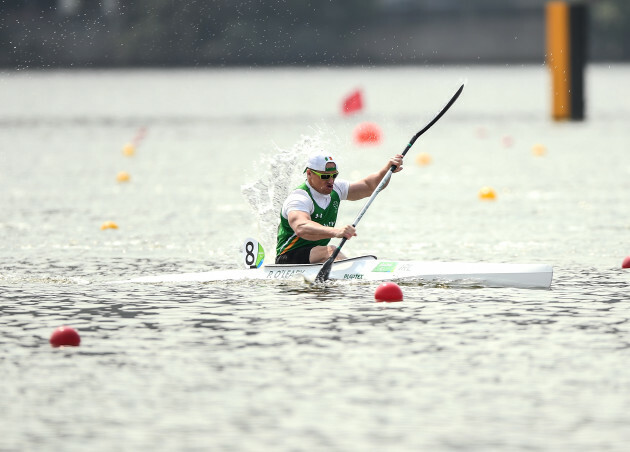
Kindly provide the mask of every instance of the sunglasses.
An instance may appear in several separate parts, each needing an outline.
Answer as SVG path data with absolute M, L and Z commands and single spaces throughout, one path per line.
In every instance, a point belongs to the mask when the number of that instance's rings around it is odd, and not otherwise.
M 331 177 L 334 179 L 336 179 L 339 173 L 337 172 L 330 174 L 321 173 L 314 170 L 310 169 L 312 173 L 313 173 L 323 180 L 327 180 Z

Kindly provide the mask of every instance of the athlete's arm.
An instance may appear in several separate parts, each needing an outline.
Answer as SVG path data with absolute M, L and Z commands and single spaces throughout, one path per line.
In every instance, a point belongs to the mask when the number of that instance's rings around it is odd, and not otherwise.
M 403 155 L 397 154 L 388 161 L 387 165 L 378 172 L 370 175 L 360 180 L 349 185 L 347 199 L 350 200 L 359 200 L 371 196 L 376 188 L 393 164 L 397 167 L 393 172 L 395 173 L 402 170 Z
M 341 227 L 332 227 L 324 226 L 313 221 L 308 213 L 303 211 L 293 210 L 288 213 L 288 220 L 291 227 L 300 238 L 311 241 L 315 241 L 330 238 L 344 238 L 348 239 L 357 235 L 355 229 L 352 225 L 348 225 Z

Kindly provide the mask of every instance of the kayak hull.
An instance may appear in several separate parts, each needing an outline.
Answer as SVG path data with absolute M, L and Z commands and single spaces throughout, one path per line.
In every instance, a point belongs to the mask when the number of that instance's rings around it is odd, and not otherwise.
M 373 256 L 363 256 L 335 262 L 332 266 L 329 280 L 363 281 L 413 280 L 432 282 L 477 284 L 486 287 L 508 287 L 548 289 L 552 283 L 553 269 L 550 265 L 540 264 L 469 263 L 447 262 L 395 261 L 380 260 Z M 236 280 L 274 280 L 305 279 L 312 282 L 321 268 L 322 264 L 283 265 L 271 264 L 258 269 L 242 270 L 226 270 L 192 273 L 169 274 L 141 277 L 119 282 L 152 283 L 175 282 L 202 282 Z

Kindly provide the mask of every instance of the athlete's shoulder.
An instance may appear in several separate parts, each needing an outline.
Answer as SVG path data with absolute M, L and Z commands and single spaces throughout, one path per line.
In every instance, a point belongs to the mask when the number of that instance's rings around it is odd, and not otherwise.
M 290 211 L 297 210 L 306 212 L 310 214 L 314 208 L 314 204 L 312 199 L 306 191 L 298 188 L 294 190 L 288 195 L 283 204 L 282 209 L 282 216 L 287 218 Z
M 343 200 L 347 199 L 348 192 L 349 190 L 350 182 L 344 179 L 337 179 L 334 183 L 333 190 L 336 191 L 339 196 L 341 200 Z
M 304 186 L 300 186 L 292 190 L 289 194 L 287 198 L 310 198 L 308 190 L 308 188 Z

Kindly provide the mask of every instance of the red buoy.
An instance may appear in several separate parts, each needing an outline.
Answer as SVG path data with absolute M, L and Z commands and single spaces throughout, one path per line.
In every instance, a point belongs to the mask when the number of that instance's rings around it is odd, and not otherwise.
M 382 135 L 381 130 L 377 124 L 368 122 L 364 122 L 359 124 L 354 130 L 354 138 L 357 143 L 362 144 L 378 144 L 381 140 Z
M 390 282 L 385 282 L 376 289 L 374 297 L 376 302 L 397 302 L 403 300 L 403 293 L 400 287 L 396 283 Z
M 630 268 L 630 256 L 628 256 L 623 260 L 622 264 L 622 268 L 626 269 Z
M 50 338 L 50 343 L 53 347 L 68 346 L 79 346 L 80 342 L 80 337 L 76 330 L 70 327 L 63 326 L 56 329 L 53 333 Z

